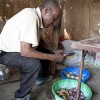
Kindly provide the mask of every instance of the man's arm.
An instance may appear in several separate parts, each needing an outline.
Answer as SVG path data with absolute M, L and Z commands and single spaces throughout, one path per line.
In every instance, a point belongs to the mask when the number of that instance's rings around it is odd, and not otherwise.
M 43 59 L 47 60 L 56 61 L 60 62 L 63 61 L 63 57 L 64 59 L 63 55 L 59 54 L 46 54 L 38 51 L 33 48 L 32 49 L 32 45 L 28 43 L 24 42 L 21 41 L 21 56 L 30 57 L 39 59 Z

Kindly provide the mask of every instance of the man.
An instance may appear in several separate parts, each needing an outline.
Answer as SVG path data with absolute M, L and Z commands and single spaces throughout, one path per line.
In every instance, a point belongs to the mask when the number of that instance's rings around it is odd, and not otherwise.
M 40 47 L 44 46 L 44 44 L 40 45 L 41 43 L 42 37 L 42 33 L 39 33 L 39 29 L 43 29 L 43 26 L 47 28 L 47 27 L 51 26 L 56 23 L 54 22 L 60 17 L 62 12 L 61 9 L 55 0 L 46 0 L 43 5 L 37 8 L 26 8 L 21 11 L 10 19 L 8 20 L 3 29 L 0 36 L 0 63 L 5 65 L 13 67 L 17 67 L 20 69 L 21 75 L 20 87 L 15 93 L 14 97 L 15 99 L 13 100 L 27 100 L 29 99 L 29 95 L 36 80 L 39 74 L 42 65 L 43 68 L 45 64 L 44 61 L 49 61 L 59 62 L 63 61 L 63 57 L 64 58 L 61 51 L 59 51 L 54 54 L 47 53 L 51 50 L 44 50 L 46 49 Z M 43 64 L 42 62 L 43 60 Z M 45 62 L 47 63 L 49 62 Z

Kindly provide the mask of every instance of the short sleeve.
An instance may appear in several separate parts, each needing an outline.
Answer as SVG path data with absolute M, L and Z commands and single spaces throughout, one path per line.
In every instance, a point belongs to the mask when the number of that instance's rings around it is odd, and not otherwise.
M 21 30 L 20 41 L 22 41 L 32 44 L 34 46 L 38 46 L 38 19 L 36 15 L 35 16 L 33 15 L 26 15 L 28 16 L 24 16 L 26 17 L 24 18 L 22 23 L 21 26 Z

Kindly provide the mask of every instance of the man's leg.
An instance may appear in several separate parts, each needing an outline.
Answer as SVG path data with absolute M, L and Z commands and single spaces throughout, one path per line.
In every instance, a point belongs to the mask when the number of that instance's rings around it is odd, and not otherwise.
M 40 60 L 41 64 L 41 71 L 39 77 L 44 77 L 44 78 L 48 76 L 48 74 L 50 62 L 49 60 Z M 41 52 L 50 54 L 50 51 L 46 49 L 39 46 L 38 46 L 37 50 Z
M 48 60 L 40 60 L 41 64 L 41 70 L 38 78 L 35 84 L 37 85 L 41 85 L 46 82 L 49 81 L 51 81 L 53 78 L 53 76 L 49 75 L 48 71 L 49 73 L 49 69 L 50 61 Z M 37 50 L 41 52 L 50 54 L 50 51 L 39 46 L 38 46 Z
M 15 98 L 22 98 L 29 93 L 30 93 L 33 86 L 38 76 L 40 68 L 41 64 L 40 66 L 40 61 L 36 59 L 25 57 L 20 56 L 20 54 L 18 53 L 7 53 L 3 55 L 0 57 L 0 63 L 5 65 L 10 66 L 14 68 L 15 67 L 19 67 L 21 72 L 21 79 L 19 91 L 18 89 L 15 93 Z

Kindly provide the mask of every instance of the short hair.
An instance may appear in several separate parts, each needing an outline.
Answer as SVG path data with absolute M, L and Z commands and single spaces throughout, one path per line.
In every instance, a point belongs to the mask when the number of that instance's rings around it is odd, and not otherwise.
M 45 1 L 41 6 L 41 8 L 43 8 L 47 7 L 51 9 L 51 10 L 60 9 L 61 9 L 57 1 L 58 0 L 45 0 Z

